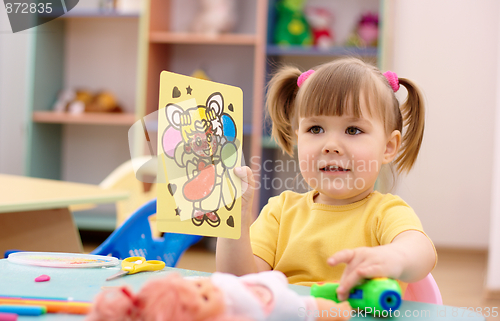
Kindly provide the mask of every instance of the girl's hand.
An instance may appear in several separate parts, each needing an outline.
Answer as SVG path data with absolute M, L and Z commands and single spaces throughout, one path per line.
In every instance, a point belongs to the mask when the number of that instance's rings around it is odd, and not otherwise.
M 347 265 L 341 278 L 337 292 L 339 300 L 343 301 L 347 299 L 351 288 L 358 284 L 363 279 L 379 277 L 386 277 L 399 279 L 403 271 L 403 263 L 399 254 L 394 252 L 390 246 L 378 246 L 374 247 L 362 247 L 354 249 L 343 250 L 336 253 L 327 260 L 327 264 L 334 266 L 345 262 Z
M 255 183 L 253 174 L 251 170 L 248 166 L 234 168 L 234 172 L 236 176 L 240 178 L 242 182 L 242 228 L 249 228 L 252 223 L 252 206 L 255 187 Z

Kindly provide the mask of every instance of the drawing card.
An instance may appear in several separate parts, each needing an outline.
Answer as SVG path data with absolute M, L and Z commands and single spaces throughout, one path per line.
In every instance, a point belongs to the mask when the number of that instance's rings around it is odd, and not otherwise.
M 163 175 L 166 183 L 158 183 L 158 207 L 157 222 L 159 231 L 238 239 L 241 233 L 241 181 L 234 175 L 233 168 L 241 166 L 242 156 L 243 94 L 240 88 L 164 71 L 160 75 L 160 86 L 158 124 L 158 175 Z

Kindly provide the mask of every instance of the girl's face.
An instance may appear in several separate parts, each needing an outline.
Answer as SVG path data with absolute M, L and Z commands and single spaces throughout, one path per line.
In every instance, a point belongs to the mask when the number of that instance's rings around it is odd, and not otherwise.
M 326 204 L 339 205 L 349 204 L 365 198 L 372 192 L 381 166 L 393 160 L 397 153 L 401 139 L 400 131 L 395 131 L 389 135 L 386 134 L 382 121 L 376 117 L 370 117 L 366 105 L 361 101 L 362 118 L 358 118 L 345 114 L 341 116 L 312 116 L 299 119 L 299 126 L 296 132 L 297 138 L 299 164 L 301 172 L 308 185 L 319 192 L 314 202 Z

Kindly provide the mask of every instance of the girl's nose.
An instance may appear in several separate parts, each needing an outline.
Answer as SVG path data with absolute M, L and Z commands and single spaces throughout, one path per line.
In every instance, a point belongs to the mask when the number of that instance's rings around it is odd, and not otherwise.
M 338 144 L 331 141 L 328 141 L 323 148 L 322 152 L 323 154 L 327 154 L 334 153 L 339 155 L 342 154 L 342 151 L 340 147 Z
M 323 152 L 326 154 L 330 153 L 330 152 L 338 154 L 340 154 L 339 150 L 337 149 L 333 149 L 325 148 Z

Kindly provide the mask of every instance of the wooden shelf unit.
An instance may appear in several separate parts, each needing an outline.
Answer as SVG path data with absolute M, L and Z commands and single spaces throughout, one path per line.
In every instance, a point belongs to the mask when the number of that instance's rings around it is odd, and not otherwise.
M 33 114 L 33 121 L 39 123 L 69 124 L 103 125 L 107 125 L 130 126 L 134 124 L 136 120 L 135 114 L 127 113 L 92 113 L 72 114 L 64 112 L 42 111 L 35 111 Z
M 277 158 L 276 145 L 268 136 L 268 128 L 264 128 L 264 99 L 266 80 L 271 70 L 269 61 L 280 62 L 283 58 L 304 59 L 332 59 L 336 56 L 351 55 L 376 59 L 380 61 L 388 57 L 381 46 L 374 48 L 358 48 L 337 46 L 324 50 L 315 48 L 291 47 L 283 48 L 272 43 L 273 13 L 277 0 L 236 0 L 244 9 L 239 11 L 241 20 L 251 21 L 251 28 L 238 28 L 232 33 L 213 36 L 193 33 L 177 27 L 171 22 L 180 16 L 173 6 L 183 4 L 182 0 L 144 0 L 144 10 L 140 15 L 94 10 L 73 10 L 62 19 L 57 19 L 39 27 L 33 42 L 34 51 L 32 56 L 33 73 L 29 92 L 31 105 L 28 132 L 27 174 L 31 176 L 60 179 L 62 126 L 70 124 L 87 124 L 106 126 L 127 126 L 158 110 L 159 88 L 159 76 L 162 70 L 166 70 L 188 75 L 196 69 L 219 64 L 219 70 L 208 70 L 212 80 L 241 87 L 244 92 L 244 147 L 245 163 L 250 165 L 256 174 L 260 174 L 260 163 L 248 160 Z M 64 40 L 65 24 L 73 19 L 79 21 L 87 18 L 93 23 L 108 19 L 119 21 L 138 18 L 138 55 L 137 70 L 135 114 L 111 115 L 83 115 L 79 116 L 57 114 L 50 111 L 59 90 L 64 88 L 64 67 L 62 63 L 65 57 Z M 254 213 L 257 214 L 270 195 L 268 191 L 255 196 Z M 350 6 L 356 0 L 332 1 L 322 3 Z M 233 74 L 225 76 L 222 69 L 233 69 Z M 380 0 L 380 12 L 384 11 L 386 1 Z M 239 70 L 251 66 L 250 73 Z M 189 12 L 182 19 L 189 19 Z M 51 74 L 48 82 L 46 74 Z M 303 69 L 309 66 L 300 64 Z M 32 160 L 31 155 L 38 155 Z M 365 4 L 358 0 L 360 6 Z
M 154 31 L 151 31 L 149 39 L 151 43 L 180 44 L 191 44 L 224 45 L 255 45 L 259 39 L 255 35 L 249 34 L 224 34 L 213 36 L 209 36 L 202 34 L 182 32 Z
M 212 78 L 213 81 L 238 86 L 238 82 L 243 78 L 251 79 L 249 86 L 241 85 L 244 93 L 244 107 L 252 110 L 244 118 L 244 127 L 252 129 L 250 134 L 244 135 L 244 154 L 247 161 L 253 157 L 261 157 L 262 148 L 261 143 L 262 133 L 266 56 L 266 41 L 268 0 L 238 0 L 238 5 L 245 6 L 252 6 L 251 10 L 240 10 L 240 12 L 252 12 L 252 18 L 244 17 L 252 20 L 253 30 L 238 30 L 238 25 L 234 33 L 223 34 L 215 36 L 194 33 L 184 30 L 176 29 L 166 16 L 172 19 L 174 0 L 152 0 L 147 2 L 148 6 L 142 27 L 147 36 L 142 38 L 147 40 L 142 46 L 143 57 L 140 77 L 145 78 L 140 96 L 144 97 L 144 104 L 143 109 L 146 115 L 158 110 L 159 84 L 159 76 L 162 70 L 166 70 L 188 75 L 201 66 L 205 58 L 203 51 L 218 50 L 218 56 L 224 56 L 227 62 L 238 63 L 242 66 L 253 65 L 251 73 L 243 75 L 224 75 L 222 66 Z M 187 58 L 179 57 L 178 51 L 189 51 L 189 47 L 200 53 Z M 245 51 L 253 59 L 249 61 L 237 54 L 233 55 L 229 54 L 231 50 Z M 205 63 L 210 67 L 218 63 L 215 59 Z M 253 170 L 258 172 L 259 164 L 252 164 Z M 258 194 L 255 198 L 255 205 L 259 203 Z M 256 215 L 259 210 L 258 206 L 254 206 Z M 190 65 L 191 69 L 185 66 Z
M 128 138 L 124 135 L 123 141 L 117 142 L 106 136 L 99 142 L 102 150 L 95 150 L 91 140 L 84 143 L 83 150 L 91 150 L 82 153 L 88 159 L 83 159 L 81 164 L 65 163 L 65 160 L 78 158 L 73 154 L 68 154 L 68 145 L 81 144 L 86 132 L 114 133 L 124 130 L 116 128 L 131 126 L 141 115 L 136 112 L 134 97 L 136 90 L 135 81 L 130 76 L 134 75 L 137 62 L 129 63 L 135 59 L 136 43 L 132 40 L 124 41 L 125 37 L 130 39 L 131 30 L 138 34 L 140 16 L 136 13 L 103 12 L 99 10 L 81 10 L 76 8 L 68 14 L 40 25 L 31 34 L 31 54 L 29 84 L 27 94 L 28 98 L 25 172 L 27 176 L 52 179 L 69 179 L 65 176 L 79 177 L 74 181 L 89 179 L 81 183 L 97 183 L 105 177 L 103 172 L 110 171 L 124 161 L 128 151 Z M 53 112 L 53 106 L 60 92 L 65 89 L 81 89 L 92 91 L 106 89 L 114 93 L 119 101 L 123 104 L 122 93 L 128 94 L 125 106 L 129 106 L 124 114 L 105 114 L 89 113 L 78 115 Z M 67 137 L 68 133 L 75 133 L 75 129 L 66 126 L 79 125 L 99 125 L 99 128 L 90 127 L 76 130 L 81 136 Z M 96 168 L 87 160 L 94 157 L 88 153 L 96 153 L 102 167 Z M 108 154 L 102 151 L 108 143 L 113 145 Z M 116 52 L 123 53 L 122 47 L 129 51 L 117 59 Z M 121 65 L 115 61 L 123 61 L 122 56 L 128 64 Z M 94 46 L 83 46 L 93 42 Z M 118 83 L 122 78 L 126 81 Z M 117 88 L 122 91 L 116 93 Z

